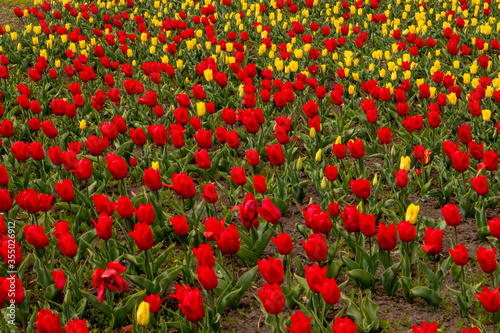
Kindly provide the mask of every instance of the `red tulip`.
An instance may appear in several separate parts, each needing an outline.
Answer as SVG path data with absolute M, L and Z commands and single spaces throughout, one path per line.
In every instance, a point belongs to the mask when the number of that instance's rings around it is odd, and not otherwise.
M 500 308 L 500 300 L 499 291 L 500 287 L 495 288 L 494 290 L 490 290 L 487 286 L 483 286 L 483 289 L 481 294 L 477 293 L 473 293 L 479 300 L 482 304 L 485 310 L 485 311 L 493 313 L 497 312 Z
M 168 294 L 179 301 L 179 306 L 188 321 L 196 323 L 202 320 L 205 314 L 203 304 L 203 300 L 200 292 L 198 288 L 192 289 L 188 286 L 184 287 L 176 283 L 176 294 Z
M 429 227 L 425 230 L 424 239 L 424 241 L 425 245 L 422 245 L 422 249 L 426 252 L 431 255 L 436 255 L 442 252 L 442 242 L 443 230 L 433 229 L 435 228 Z
M 326 304 L 332 305 L 337 304 L 340 298 L 340 291 L 338 286 L 334 278 L 325 278 L 323 283 L 320 289 L 323 299 L 324 300 Z
M 358 179 L 356 180 L 350 180 L 350 185 L 353 192 L 357 197 L 361 199 L 365 199 L 369 197 L 370 195 L 370 181 L 367 179 Z
M 58 236 L 58 244 L 60 248 L 62 253 L 66 256 L 72 258 L 77 254 L 78 250 L 76 243 L 73 237 L 69 232 L 65 232 Z
M 484 272 L 488 274 L 493 272 L 497 269 L 496 254 L 496 247 L 491 250 L 489 250 L 483 247 L 479 247 L 477 253 L 477 259 L 480 266 L 483 271 Z
M 500 238 L 500 218 L 495 217 L 490 220 L 488 220 L 488 223 L 490 231 L 491 236 L 498 239 Z
M 92 286 L 97 288 L 98 301 L 103 302 L 106 296 L 105 291 L 107 288 L 110 292 L 125 291 L 129 289 L 128 284 L 120 274 L 125 272 L 126 268 L 119 263 L 112 261 L 113 262 L 108 262 L 106 270 L 99 268 L 95 269 L 93 276 Z
M 360 159 L 364 157 L 363 141 L 361 140 L 350 140 L 347 145 L 350 153 L 351 153 L 352 157 L 356 159 Z
M 360 227 L 359 222 L 360 213 L 354 204 L 350 206 L 346 206 L 341 214 L 344 223 L 344 227 L 347 232 L 352 233 L 360 231 Z
M 120 197 L 116 203 L 112 202 L 111 203 L 112 207 L 116 210 L 122 219 L 129 220 L 127 219 L 133 218 L 132 217 L 134 213 L 134 209 L 131 202 L 129 198 L 125 196 L 121 197 Z
M 144 301 L 148 303 L 150 306 L 150 311 L 151 313 L 155 313 L 159 312 L 161 308 L 161 304 L 164 300 L 163 298 L 162 300 L 159 294 L 154 294 L 152 295 L 146 295 Z
M 244 169 L 243 167 L 232 167 L 230 175 L 231 175 L 231 179 L 239 186 L 242 186 L 246 184 L 247 180 Z
M 36 319 L 36 326 L 37 332 L 42 333 L 63 333 L 63 329 L 60 322 L 57 312 L 54 315 L 51 310 L 47 309 L 41 309 L 38 313 Z
M 337 179 L 338 175 L 338 167 L 336 166 L 325 166 L 325 177 L 330 181 L 334 181 Z
M 419 325 L 421 326 L 413 325 L 412 326 L 412 332 L 415 333 L 437 333 L 438 331 L 438 327 L 436 322 L 434 322 L 431 324 L 426 321 L 423 322 Z
M 153 234 L 149 225 L 145 223 L 137 223 L 134 227 L 134 232 L 128 232 L 130 236 L 134 239 L 137 247 L 141 250 L 149 250 L 153 246 L 154 242 L 154 238 Z
M 212 290 L 217 287 L 218 283 L 218 280 L 214 270 L 213 267 L 203 265 L 199 265 L 201 266 L 198 266 L 197 271 L 198 279 L 203 288 L 204 289 L 208 291 Z
M 308 266 L 306 264 L 305 271 L 305 277 L 309 287 L 314 293 L 320 293 L 323 285 L 326 279 L 327 269 L 327 265 L 322 268 L 316 263 L 312 264 L 314 265 Z
M 23 262 L 22 253 L 19 244 L 15 238 L 11 238 L 3 235 L 0 239 L 0 254 L 6 265 L 11 266 L 11 265 L 18 266 Z
M 284 281 L 284 272 L 283 265 L 281 259 L 276 259 L 270 256 L 269 259 L 265 260 L 258 259 L 258 264 L 259 270 L 263 277 L 267 283 L 272 284 L 276 283 L 280 286 Z
M 152 191 L 157 191 L 161 189 L 162 188 L 162 184 L 160 176 L 159 169 L 149 168 L 148 168 L 144 170 L 144 172 L 143 179 L 146 186 Z
M 416 236 L 416 228 L 410 222 L 406 221 L 401 221 L 397 226 L 399 237 L 402 242 L 408 243 L 413 241 Z
M 356 324 L 351 321 L 348 317 L 340 318 L 342 317 L 336 317 L 334 323 L 332 326 L 333 333 L 357 333 L 357 328 Z
M 179 174 L 175 172 L 172 177 L 172 181 L 173 185 L 164 184 L 164 186 L 168 187 L 173 189 L 177 195 L 190 199 L 194 198 L 196 195 L 196 189 L 193 181 L 191 177 L 185 173 L 183 172 Z
M 263 194 L 267 191 L 267 187 L 265 177 L 265 175 L 255 175 L 253 178 L 253 182 L 254 188 L 257 193 Z
M 26 237 L 27 242 L 31 244 L 34 248 L 40 250 L 45 248 L 49 243 L 49 239 L 45 233 L 43 226 L 31 225 L 32 226 L 25 225 L 23 228 L 24 233 Z
M 452 160 L 453 166 L 456 171 L 462 173 L 468 170 L 469 166 L 469 157 L 468 153 L 458 150 L 453 153 L 451 158 Z
M 87 141 L 83 141 L 86 148 L 87 148 L 91 156 L 100 156 L 102 153 L 104 148 L 101 141 L 98 137 L 94 135 L 90 135 Z
M 372 214 L 372 215 L 360 213 L 359 220 L 360 229 L 364 236 L 369 238 L 374 236 L 376 232 L 376 228 L 375 224 L 376 224 L 375 218 L 375 214 Z
M 403 169 L 399 169 L 397 173 L 395 173 L 396 177 L 396 186 L 403 188 L 407 186 L 408 182 L 408 173 L 407 171 Z
M 391 142 L 392 138 L 391 132 L 389 128 L 383 127 L 381 129 L 376 131 L 377 135 L 378 135 L 380 144 L 388 144 Z
M 498 166 L 498 158 L 499 154 L 492 150 L 484 152 L 483 159 L 483 160 L 486 170 L 490 171 L 494 171 L 497 170 Z
M 484 196 L 488 194 L 489 190 L 486 178 L 486 176 L 482 175 L 481 175 L 474 178 L 471 178 L 471 183 L 474 189 L 479 195 Z
M 291 332 L 294 333 L 309 333 L 311 332 L 310 323 L 312 319 L 312 316 L 308 318 L 300 311 L 297 311 L 295 314 L 291 315 L 290 319 L 291 321 L 291 327 L 287 327 L 286 330 Z
M 104 212 L 99 216 L 97 223 L 95 220 L 92 220 L 96 230 L 97 236 L 98 238 L 106 241 L 110 239 L 112 236 L 112 227 L 113 219 Z
M 468 260 L 469 259 L 467 250 L 464 244 L 463 243 L 455 246 L 454 250 L 448 249 L 448 251 L 453 258 L 454 262 L 457 266 L 463 266 L 467 264 Z
M 177 215 L 171 218 L 170 219 L 170 223 L 171 222 L 174 228 L 174 230 L 179 236 L 183 236 L 187 235 L 189 231 L 189 227 L 185 215 L 179 216 Z
M 443 207 L 441 207 L 441 210 L 445 219 L 446 224 L 451 227 L 455 227 L 459 225 L 461 221 L 461 217 L 459 212 L 458 209 L 455 204 L 448 203 Z
M 271 284 L 265 283 L 262 290 L 259 289 L 258 292 L 259 297 L 263 305 L 265 310 L 268 314 L 272 314 L 276 315 L 282 312 L 284 306 L 285 300 L 282 289 L 280 287 L 277 283 Z
M 257 150 L 253 149 L 251 149 L 246 151 L 246 158 L 249 164 L 254 167 L 258 166 L 260 163 L 259 155 Z
M 272 224 L 277 224 L 281 218 L 281 213 L 279 209 L 275 206 L 268 196 L 268 198 L 262 200 L 262 206 L 257 209 L 258 213 L 263 219 Z
M 30 152 L 29 148 L 29 144 L 22 142 L 16 141 L 13 146 L 9 146 L 16 160 L 22 162 L 20 161 L 25 161 L 29 158 Z
M 74 199 L 75 195 L 73 190 L 72 181 L 69 179 L 65 179 L 61 182 L 63 183 L 56 182 L 55 184 L 55 188 L 57 192 L 63 201 L 70 202 Z
M 64 327 L 66 333 L 89 333 L 89 330 L 86 323 L 85 319 L 81 320 L 77 318 L 72 320 L 67 322 L 67 323 Z
M 217 202 L 219 198 L 214 184 L 212 183 L 208 183 L 203 186 L 203 191 L 200 195 L 207 203 L 212 204 L 216 203 Z
M 215 265 L 215 261 L 210 244 L 200 244 L 198 248 L 192 248 L 193 252 L 197 259 L 199 264 L 205 266 L 212 267 Z
M 89 179 L 92 175 L 92 166 L 91 162 L 88 158 L 84 158 L 84 159 L 76 163 L 75 168 L 76 169 L 70 171 L 75 174 L 79 180 L 85 180 Z
M 58 270 L 60 271 L 53 270 L 52 273 L 53 280 L 55 285 L 57 289 L 62 291 L 64 288 L 66 284 L 67 279 L 66 278 L 63 270 Z
M 326 260 L 327 256 L 328 248 L 325 241 L 324 237 L 320 234 L 312 234 L 308 236 L 307 242 L 302 241 L 302 244 L 309 260 L 313 262 L 321 262 Z
M 273 166 L 280 166 L 284 164 L 285 160 L 284 154 L 280 144 L 276 144 L 274 145 L 267 145 L 266 148 L 266 153 L 270 161 Z
M 271 239 L 276 246 L 279 254 L 283 255 L 287 255 L 291 253 L 293 248 L 293 243 L 290 236 L 287 234 L 283 233 L 281 234 L 277 234 L 277 236 L 272 238 Z
M 198 166 L 199 167 L 204 170 L 209 169 L 211 165 L 211 161 L 207 150 L 205 149 L 201 149 L 203 150 L 196 150 L 195 155 L 195 159 Z
M 198 129 L 195 136 L 193 133 L 193 136 L 195 139 L 199 148 L 202 149 L 209 149 L 212 145 L 212 137 L 211 130 L 210 130 Z
M 226 228 L 221 230 L 220 236 L 216 237 L 217 244 L 219 248 L 222 253 L 230 255 L 235 254 L 239 251 L 240 245 L 239 234 L 235 226 L 232 224 Z
M 111 204 L 107 195 L 103 194 L 96 194 L 98 195 L 93 195 L 92 198 L 94 205 L 96 209 L 99 214 L 105 213 L 109 216 L 111 216 L 114 212 L 114 210 Z
M 382 223 L 380 223 L 378 227 L 377 239 L 380 246 L 380 247 L 386 251 L 391 251 L 396 247 L 397 243 L 397 235 L 396 230 L 395 223 L 390 224 L 392 225 L 386 226 Z
M 112 176 L 115 180 L 120 180 L 125 178 L 128 174 L 128 167 L 126 162 L 124 158 L 120 156 L 113 153 L 109 153 L 106 155 L 106 159 L 107 167 L 110 172 Z

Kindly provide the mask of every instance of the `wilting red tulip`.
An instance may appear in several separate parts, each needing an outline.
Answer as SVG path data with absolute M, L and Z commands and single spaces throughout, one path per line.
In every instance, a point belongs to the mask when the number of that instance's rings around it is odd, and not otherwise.
M 198 248 L 192 248 L 193 252 L 196 257 L 198 261 L 199 265 L 205 265 L 203 266 L 213 267 L 215 264 L 215 260 L 210 244 L 200 244 Z
M 348 317 L 340 318 L 342 317 L 336 317 L 334 323 L 332 326 L 333 333 L 357 333 L 357 328 L 356 324 L 351 321 Z
M 430 255 L 436 255 L 441 253 L 442 249 L 442 240 L 443 232 L 445 231 L 436 229 L 429 227 L 425 230 L 424 239 L 424 241 L 425 245 L 422 245 L 422 249 Z
M 148 168 L 144 170 L 144 174 L 143 179 L 146 186 L 152 191 L 157 191 L 161 189 L 162 188 L 162 184 L 160 176 L 159 169 L 149 168 Z
M 357 197 L 361 199 L 365 199 L 369 197 L 370 195 L 370 181 L 367 179 L 358 179 L 356 180 L 350 180 L 350 185 L 353 192 Z
M 457 207 L 455 204 L 448 203 L 443 207 L 441 207 L 441 210 L 445 219 L 446 224 L 451 227 L 455 227 L 459 225 L 461 221 L 461 217 Z
M 93 276 L 92 286 L 98 288 L 97 293 L 99 302 L 103 302 L 106 296 L 105 289 L 108 289 L 110 292 L 125 291 L 129 289 L 129 287 L 127 283 L 121 275 L 127 269 L 119 263 L 112 261 L 113 262 L 108 262 L 106 270 L 99 268 L 95 269 Z
M 205 200 L 206 203 L 213 204 L 217 202 L 219 198 L 214 184 L 212 183 L 208 183 L 203 186 L 203 191 L 204 192 L 199 195 Z
M 67 323 L 64 327 L 66 333 L 89 333 L 89 331 L 85 319 L 81 320 L 77 318 L 72 320 L 67 322 Z
M 269 198 L 269 195 L 268 198 L 262 200 L 262 206 L 257 209 L 258 213 L 263 219 L 272 224 L 277 224 L 281 218 L 281 213 L 279 209 L 275 206 Z
M 479 300 L 482 304 L 485 310 L 485 311 L 493 313 L 497 312 L 500 308 L 500 300 L 499 291 L 500 287 L 495 288 L 494 290 L 490 290 L 487 286 L 483 286 L 483 289 L 481 294 L 477 293 L 473 293 Z
M 415 333 L 437 333 L 438 331 L 438 327 L 436 322 L 434 322 L 431 324 L 426 321 L 423 322 L 419 325 L 421 326 L 413 325 L 412 326 L 412 332 Z
M 268 260 L 262 259 L 258 259 L 258 264 L 259 270 L 263 277 L 267 283 L 272 284 L 276 283 L 280 286 L 284 281 L 284 272 L 283 265 L 281 259 L 276 259 L 270 256 Z
M 399 237 L 402 242 L 408 243 L 413 241 L 416 236 L 416 228 L 410 222 L 406 221 L 401 221 L 397 226 Z
M 46 234 L 44 230 L 43 226 L 31 225 L 32 226 L 24 225 L 23 229 L 27 242 L 31 244 L 34 248 L 40 250 L 40 249 L 44 249 L 49 243 L 49 239 Z
M 280 166 L 284 164 L 285 160 L 284 154 L 280 144 L 276 144 L 274 145 L 267 145 L 266 148 L 266 153 L 270 161 L 273 166 Z
M 351 153 L 352 157 L 356 159 L 360 159 L 364 157 L 363 141 L 361 140 L 350 140 L 347 145 L 350 153 Z
M 312 234 L 308 236 L 307 242 L 302 241 L 302 244 L 309 260 L 313 262 L 320 262 L 324 261 L 327 257 L 328 248 L 325 241 L 324 237 L 320 234 Z
M 240 242 L 239 235 L 238 231 L 233 223 L 226 228 L 221 230 L 219 237 L 216 237 L 217 244 L 219 248 L 222 253 L 230 255 L 235 254 L 239 251 L 240 247 Z
M 63 333 L 63 329 L 60 322 L 57 312 L 54 315 L 51 310 L 47 309 L 41 309 L 38 313 L 36 319 L 36 326 L 37 332 L 44 333 Z
M 168 294 L 179 301 L 179 306 L 188 321 L 196 323 L 202 320 L 205 314 L 203 304 L 203 300 L 200 292 L 198 288 L 193 289 L 189 286 L 184 287 L 176 283 L 176 294 Z
M 247 180 L 244 169 L 243 167 L 235 167 L 231 168 L 231 174 L 230 172 L 231 178 L 238 186 L 242 186 L 246 184 Z
M 293 333 L 309 333 L 311 332 L 310 323 L 312 319 L 312 316 L 308 318 L 300 311 L 299 311 L 290 316 L 291 323 L 291 327 L 287 327 L 286 330 Z
M 174 230 L 179 236 L 183 236 L 187 235 L 189 231 L 189 227 L 185 215 L 179 216 L 177 215 L 171 218 L 170 219 L 170 223 L 171 222 L 174 228 Z
M 176 194 L 185 198 L 190 199 L 194 198 L 196 195 L 196 189 L 193 181 L 191 177 L 184 172 L 180 173 L 181 174 L 175 173 L 172 176 L 172 181 L 173 185 L 164 184 L 164 186 L 171 188 L 175 191 Z
M 124 158 L 120 156 L 113 153 L 109 153 L 106 155 L 106 159 L 107 167 L 110 172 L 112 176 L 115 180 L 120 180 L 125 178 L 128 174 L 128 167 L 126 162 Z
M 469 259 L 467 250 L 464 244 L 463 243 L 455 246 L 454 250 L 448 249 L 448 251 L 452 257 L 454 261 L 454 263 L 458 266 L 463 266 L 467 264 L 468 260 Z
M 63 201 L 70 202 L 74 199 L 75 195 L 73 190 L 72 181 L 69 179 L 65 179 L 61 182 L 63 183 L 56 182 L 55 184 L 55 188 L 57 192 Z
M 116 203 L 112 202 L 111 203 L 112 207 L 116 210 L 122 219 L 127 219 L 125 220 L 131 219 L 134 213 L 134 209 L 132 204 L 129 198 L 125 196 L 121 196 Z
M 474 178 L 471 178 L 471 183 L 474 189 L 477 193 L 479 195 L 484 196 L 488 194 L 489 190 L 486 178 L 486 177 L 487 176 L 481 175 Z
M 128 232 L 130 236 L 134 239 L 137 247 L 141 250 L 148 250 L 152 247 L 154 243 L 154 239 L 153 234 L 149 225 L 145 223 L 137 223 L 134 227 L 134 232 Z
M 110 239 L 112 236 L 112 227 L 113 219 L 105 213 L 102 213 L 99 217 L 97 222 L 94 220 L 92 220 L 96 230 L 97 236 L 98 238 L 106 241 Z
M 276 283 L 272 284 L 263 284 L 263 289 L 258 291 L 259 298 L 263 305 L 265 310 L 268 314 L 272 314 L 276 315 L 282 312 L 285 303 L 285 299 L 281 287 Z
M 217 287 L 218 283 L 218 280 L 214 270 L 213 267 L 205 266 L 206 265 L 202 265 L 198 266 L 197 271 L 198 279 L 203 288 L 204 289 L 208 291 L 212 290 Z
M 483 271 L 484 272 L 488 274 L 493 272 L 497 269 L 496 254 L 496 247 L 491 250 L 489 250 L 483 247 L 479 247 L 477 253 L 477 259 L 480 266 Z
M 151 295 L 146 295 L 144 301 L 148 303 L 150 306 L 150 311 L 151 313 L 155 313 L 159 312 L 161 308 L 161 304 L 164 300 L 165 299 L 161 299 L 160 294 L 153 294 Z

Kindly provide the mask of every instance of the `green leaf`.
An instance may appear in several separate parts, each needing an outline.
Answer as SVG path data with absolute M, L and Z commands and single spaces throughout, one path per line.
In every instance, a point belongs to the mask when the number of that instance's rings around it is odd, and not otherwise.
M 43 264 L 42 263 L 39 258 L 35 256 L 35 263 L 33 269 L 33 270 L 37 275 L 37 281 L 40 286 L 44 289 L 47 289 L 53 282 L 52 275 L 48 268 Z
M 129 296 L 123 299 L 114 309 L 114 323 L 113 328 L 119 328 L 125 320 L 128 315 L 139 301 L 143 300 L 146 294 L 146 290 L 137 293 Z
M 155 292 L 155 287 L 153 283 L 149 280 L 141 276 L 127 275 L 128 278 L 135 284 L 142 289 L 145 289 L 149 292 L 147 293 L 154 294 Z
M 153 282 L 154 286 L 154 290 L 158 293 L 163 294 L 168 288 L 172 282 L 178 275 L 181 270 L 182 270 L 183 266 L 174 266 L 161 274 L 155 278 Z
M 399 281 L 397 273 L 399 269 L 400 264 L 398 263 L 392 266 L 382 273 L 382 274 L 379 279 L 383 286 L 385 291 L 388 296 L 394 296 L 400 285 L 400 281 Z
M 411 295 L 415 297 L 419 297 L 425 300 L 433 309 L 437 309 L 442 301 L 442 299 L 440 295 L 435 291 L 427 287 L 423 287 L 419 286 L 420 287 L 415 287 L 410 291 Z
M 100 303 L 98 300 L 97 296 L 90 294 L 85 291 L 82 290 L 81 293 L 93 306 L 103 313 L 110 317 L 113 315 L 113 309 L 110 305 L 105 302 Z
M 357 286 L 358 286 L 364 289 L 370 289 L 374 286 L 375 282 L 375 277 L 370 273 L 364 270 L 360 269 L 355 269 L 348 272 L 349 277 L 354 280 Z
M 219 298 L 216 304 L 217 313 L 222 313 L 227 307 L 236 308 L 238 305 L 241 298 L 245 292 L 249 289 L 254 278 L 258 270 L 258 266 L 255 266 L 240 277 L 240 278 L 234 287 L 231 292 L 224 296 Z

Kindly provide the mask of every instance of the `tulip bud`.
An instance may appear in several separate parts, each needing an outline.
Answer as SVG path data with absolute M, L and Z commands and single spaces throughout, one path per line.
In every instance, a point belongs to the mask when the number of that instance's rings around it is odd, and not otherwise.
M 302 160 L 300 156 L 299 159 L 297 161 L 296 165 L 296 169 L 297 171 L 301 171 L 302 169 Z
M 335 144 L 341 144 L 341 138 L 339 135 L 336 139 Z
M 376 172 L 375 175 L 373 179 L 373 186 L 377 186 L 378 184 L 378 176 Z
M 144 301 L 142 302 L 141 302 L 137 311 L 137 321 L 138 325 L 142 326 L 146 326 L 149 324 L 150 318 L 150 304 Z
M 326 189 L 327 185 L 325 177 L 323 177 L 321 183 L 321 189 L 324 190 Z
M 315 156 L 315 160 L 316 162 L 320 162 L 321 161 L 321 157 L 322 153 L 321 149 L 319 149 L 316 154 Z
M 83 119 L 79 121 L 80 129 L 82 130 L 86 129 L 86 123 L 85 119 Z
M 313 126 L 310 130 L 310 134 L 309 132 L 310 137 L 314 139 L 316 132 L 315 128 Z

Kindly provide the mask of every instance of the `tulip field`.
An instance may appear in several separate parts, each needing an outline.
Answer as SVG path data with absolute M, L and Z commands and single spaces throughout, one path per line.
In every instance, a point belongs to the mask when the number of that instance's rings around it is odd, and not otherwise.
M 71 333 L 78 332 L 227 332 L 318 333 L 329 332 L 498 333 L 500 329 L 500 270 L 496 254 L 500 235 L 500 178 L 498 170 L 500 143 L 500 0 L 87 0 L 0 0 L 0 331 L 5 332 Z

